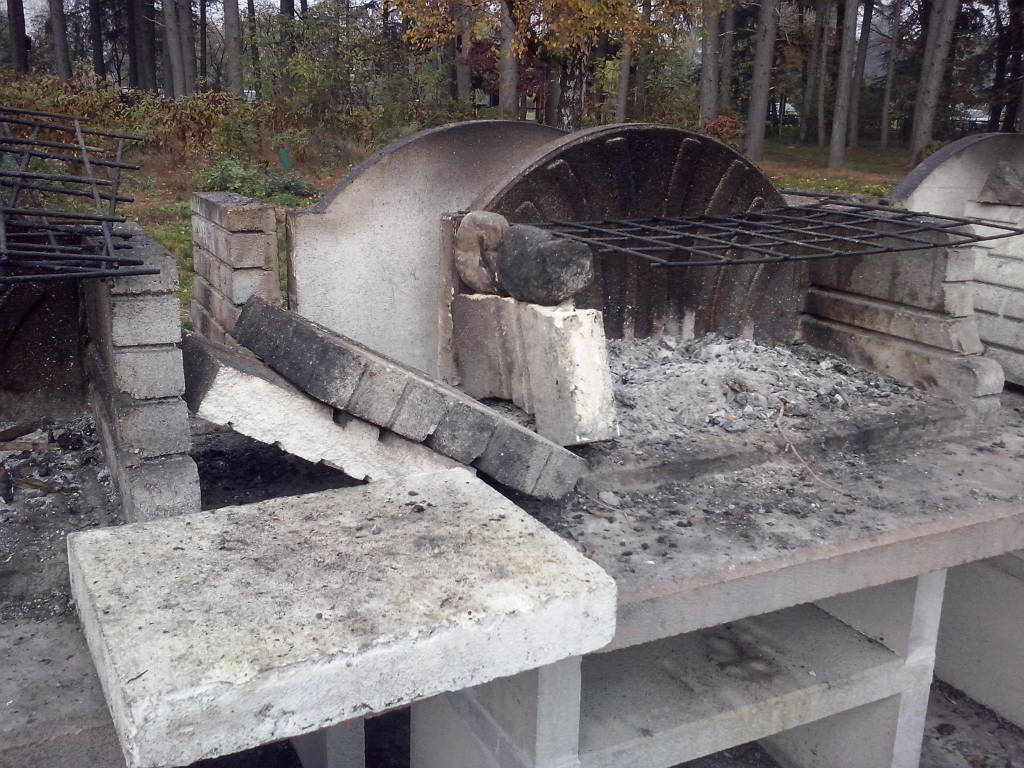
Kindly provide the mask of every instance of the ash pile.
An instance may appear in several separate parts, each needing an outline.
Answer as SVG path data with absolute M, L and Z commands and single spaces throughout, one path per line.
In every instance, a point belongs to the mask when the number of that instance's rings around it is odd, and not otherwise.
M 845 411 L 888 407 L 895 403 L 910 403 L 922 400 L 922 393 L 896 380 L 856 366 L 800 342 L 787 347 L 766 346 L 749 339 L 729 339 L 713 334 L 695 340 L 681 341 L 669 335 L 656 339 L 610 339 L 609 358 L 621 432 L 625 435 L 680 438 L 694 432 L 735 433 L 772 431 L 781 418 L 793 429 L 810 430 L 816 422 L 843 417 Z

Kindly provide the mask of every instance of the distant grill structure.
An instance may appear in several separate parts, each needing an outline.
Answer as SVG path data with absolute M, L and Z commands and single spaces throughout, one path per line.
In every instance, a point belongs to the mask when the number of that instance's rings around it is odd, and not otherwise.
M 126 241 L 129 235 L 114 226 L 126 220 L 116 214 L 117 203 L 133 201 L 119 192 L 123 171 L 139 168 L 122 160 L 127 142 L 140 140 L 138 136 L 102 131 L 86 127 L 87 119 L 83 117 L 0 106 L 0 284 L 154 274 L 154 269 L 143 267 L 143 262 L 124 253 L 130 247 Z

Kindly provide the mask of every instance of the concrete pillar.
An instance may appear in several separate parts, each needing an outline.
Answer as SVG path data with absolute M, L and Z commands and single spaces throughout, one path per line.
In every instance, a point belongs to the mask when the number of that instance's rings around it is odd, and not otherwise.
M 365 745 L 364 722 L 362 718 L 356 718 L 331 727 L 293 738 L 291 742 L 301 761 L 303 768 L 365 768 Z
M 580 711 L 581 657 L 573 657 L 542 668 L 463 691 L 443 695 L 412 705 L 411 767 L 416 768 L 579 768 L 578 749 Z
M 763 741 L 763 746 L 785 768 L 828 768 L 839 765 L 848 768 L 917 768 L 919 763 L 946 575 L 943 569 L 916 578 L 832 598 L 817 603 L 820 607 L 864 634 L 877 640 L 904 657 L 906 669 L 912 681 L 901 694 L 846 711 L 779 734 Z

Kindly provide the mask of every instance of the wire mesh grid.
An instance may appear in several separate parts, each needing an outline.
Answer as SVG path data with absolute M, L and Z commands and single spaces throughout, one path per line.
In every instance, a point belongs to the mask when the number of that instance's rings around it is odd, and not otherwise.
M 620 253 L 640 258 L 657 267 L 733 266 L 904 252 L 944 246 L 955 247 L 1024 233 L 1023 229 L 996 222 L 919 213 L 883 205 L 862 203 L 822 196 L 809 203 L 716 216 L 654 217 L 633 220 L 617 219 L 578 222 L 554 221 L 539 224 L 559 237 L 586 243 L 598 253 Z
M 139 167 L 122 161 L 125 144 L 139 137 L 90 129 L 83 117 L 0 106 L 0 284 L 59 279 L 77 279 L 157 273 L 154 269 L 143 267 L 143 261 L 118 253 L 128 248 L 127 235 L 114 229 L 124 219 L 116 215 L 116 204 L 133 200 L 119 193 L 122 171 Z

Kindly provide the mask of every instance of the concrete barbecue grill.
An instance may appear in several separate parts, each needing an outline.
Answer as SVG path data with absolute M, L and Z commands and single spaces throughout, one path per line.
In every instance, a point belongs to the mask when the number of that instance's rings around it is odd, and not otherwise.
M 1001 404 L 1003 372 L 984 352 L 973 311 L 973 244 L 1024 233 L 1016 224 L 917 214 L 890 205 L 784 194 L 738 153 L 700 134 L 658 125 L 605 126 L 570 135 L 524 123 L 481 121 L 430 129 L 387 148 L 353 171 L 313 209 L 288 213 L 289 296 L 283 308 L 270 260 L 274 222 L 260 205 L 223 192 L 193 199 L 198 271 L 193 333 L 184 339 L 184 397 L 193 415 L 347 475 L 355 486 L 197 512 L 69 537 L 72 588 L 127 765 L 160 768 L 290 738 L 306 766 L 363 766 L 362 717 L 409 705 L 413 768 L 669 767 L 756 739 L 783 765 L 913 768 L 918 762 L 947 569 L 1024 547 L 1024 481 L 1013 465 L 1024 452 L 1024 417 Z

